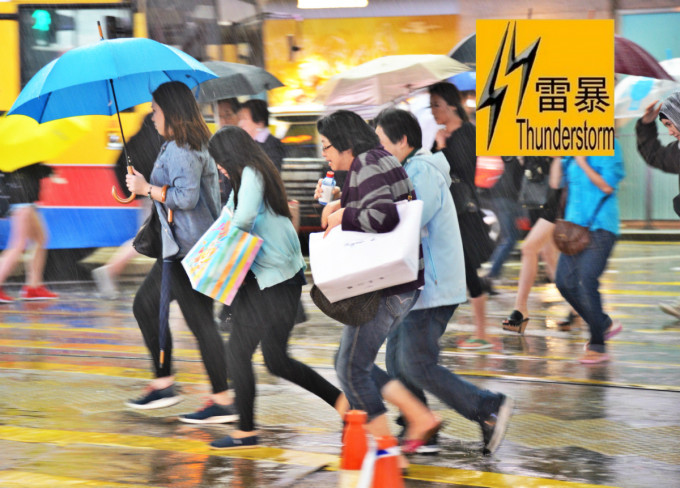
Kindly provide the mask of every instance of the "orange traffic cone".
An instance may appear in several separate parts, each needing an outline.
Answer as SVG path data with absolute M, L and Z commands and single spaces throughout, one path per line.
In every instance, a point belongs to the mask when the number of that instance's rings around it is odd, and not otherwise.
M 402 476 L 398 458 L 400 454 L 397 439 L 391 436 L 376 437 L 377 449 L 373 478 L 372 488 L 405 488 Z
M 367 418 L 366 412 L 358 410 L 349 410 L 345 416 L 345 426 L 343 430 L 343 445 L 340 469 L 347 470 L 360 470 L 367 450 L 367 434 L 365 429 L 365 425 Z

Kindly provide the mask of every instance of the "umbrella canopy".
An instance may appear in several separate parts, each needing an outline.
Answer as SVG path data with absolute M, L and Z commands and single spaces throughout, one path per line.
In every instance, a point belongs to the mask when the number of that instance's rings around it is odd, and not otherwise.
M 615 35 L 615 73 L 625 74 L 673 81 L 673 77 L 668 73 L 664 69 L 655 58 L 640 46 L 632 41 L 620 36 Z
M 0 118 L 0 171 L 10 172 L 35 163 L 49 160 L 58 156 L 65 150 L 81 138 L 88 130 L 89 124 L 81 119 L 63 119 L 40 124 L 32 118 L 20 115 L 12 115 Z
M 680 91 L 680 58 L 676 58 L 668 60 L 661 61 L 660 64 L 664 70 L 674 77 L 675 81 L 663 80 L 645 77 L 635 76 L 627 76 L 616 85 L 615 90 L 615 118 L 625 118 L 638 117 L 642 116 L 647 106 L 658 100 L 662 101 L 673 93 Z
M 247 95 L 253 95 L 285 85 L 270 73 L 260 67 L 250 65 L 220 61 L 210 61 L 203 64 L 219 77 L 200 83 L 199 102 L 208 103 L 224 99 Z
M 451 50 L 448 55 L 452 58 L 468 66 L 475 71 L 476 67 L 476 35 L 474 32 L 463 39 L 455 46 Z
M 455 85 L 460 91 L 472 91 L 476 90 L 476 71 L 466 71 L 453 76 L 448 79 L 448 81 Z
M 97 43 L 68 51 L 42 68 L 25 86 L 8 113 L 26 115 L 40 122 L 81 115 L 113 115 L 117 112 L 151 100 L 153 91 L 160 85 L 169 81 L 180 81 L 192 88 L 202 82 L 217 76 L 197 60 L 177 49 L 146 38 L 126 38 L 124 39 L 102 40 Z M 115 101 L 112 86 L 115 90 Z
M 366 105 L 379 106 L 407 96 L 415 90 L 448 78 L 458 73 L 471 69 L 445 55 L 396 55 L 378 58 L 360 65 L 334 76 L 319 89 L 316 100 L 328 106 Z

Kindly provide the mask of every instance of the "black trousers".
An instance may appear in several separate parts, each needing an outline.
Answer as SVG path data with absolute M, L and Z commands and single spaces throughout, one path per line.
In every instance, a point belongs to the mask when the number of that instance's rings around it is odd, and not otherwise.
M 260 343 L 266 367 L 273 374 L 296 384 L 315 394 L 331 406 L 335 405 L 341 391 L 308 366 L 289 357 L 287 349 L 289 336 L 293 328 L 301 293 L 301 284 L 293 284 L 293 280 L 260 290 L 253 273 L 249 272 L 235 298 L 233 305 L 234 321 L 227 348 L 228 365 L 236 396 L 236 403 L 240 416 L 239 429 L 245 431 L 255 430 L 254 413 L 254 403 L 256 391 L 252 360 L 252 355 Z
M 213 394 L 227 390 L 227 368 L 225 347 L 213 317 L 213 299 L 194 290 L 180 261 L 176 261 L 171 264 L 170 294 L 171 300 L 176 300 L 188 326 L 198 341 L 203 363 L 211 382 Z M 152 357 L 154 372 L 156 377 L 164 377 L 172 374 L 172 337 L 169 330 L 166 339 L 164 365 L 160 367 L 159 324 L 159 310 L 162 262 L 156 261 L 134 297 L 133 312 Z

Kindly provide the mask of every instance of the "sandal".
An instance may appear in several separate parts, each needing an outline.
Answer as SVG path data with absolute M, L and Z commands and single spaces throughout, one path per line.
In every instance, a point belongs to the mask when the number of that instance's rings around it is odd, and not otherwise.
M 570 331 L 575 322 L 579 319 L 579 315 L 572 311 L 571 310 L 565 319 L 557 322 L 558 330 L 563 331 Z
M 527 317 L 525 318 L 522 313 L 517 310 L 513 310 L 509 317 L 505 319 L 502 323 L 503 329 L 509 331 L 518 333 L 523 334 L 528 324 L 529 318 Z
M 443 421 L 439 420 L 437 424 L 427 431 L 426 431 L 421 439 L 403 439 L 401 446 L 401 452 L 404 454 L 412 454 L 416 453 L 418 449 L 424 445 L 435 435 L 440 431 L 443 426 Z

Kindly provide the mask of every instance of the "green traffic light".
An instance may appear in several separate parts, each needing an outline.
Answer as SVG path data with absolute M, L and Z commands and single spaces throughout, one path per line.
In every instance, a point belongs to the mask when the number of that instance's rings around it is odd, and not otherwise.
M 32 17 L 34 18 L 35 22 L 32 28 L 39 31 L 47 32 L 50 30 L 50 26 L 52 21 L 51 15 L 47 10 L 38 9 L 33 12 Z

